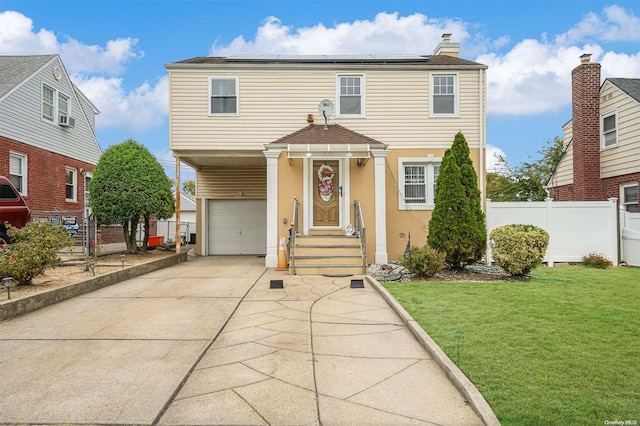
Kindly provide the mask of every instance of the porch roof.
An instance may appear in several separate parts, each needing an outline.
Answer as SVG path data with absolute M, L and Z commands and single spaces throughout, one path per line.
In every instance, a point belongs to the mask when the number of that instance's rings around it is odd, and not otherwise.
M 275 148 L 287 149 L 288 158 L 308 158 L 314 156 L 346 158 L 369 158 L 371 150 L 385 150 L 387 145 L 337 124 L 321 125 L 311 124 L 301 129 L 264 146 L 266 149 Z

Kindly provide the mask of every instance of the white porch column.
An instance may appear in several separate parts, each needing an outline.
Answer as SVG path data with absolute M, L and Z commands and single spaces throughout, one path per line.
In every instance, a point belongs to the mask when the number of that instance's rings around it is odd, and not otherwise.
M 278 263 L 278 256 L 279 244 L 277 232 L 278 222 L 278 159 L 282 150 L 268 150 L 264 151 L 267 162 L 267 210 L 266 214 L 267 218 L 266 246 L 265 267 L 277 267 Z
M 386 264 L 388 260 L 386 233 L 386 185 L 385 181 L 386 161 L 386 157 L 389 151 L 383 150 L 371 150 L 374 158 L 375 176 L 374 182 L 375 184 L 374 190 L 375 194 L 375 227 L 376 231 L 375 248 L 375 262 L 378 264 Z

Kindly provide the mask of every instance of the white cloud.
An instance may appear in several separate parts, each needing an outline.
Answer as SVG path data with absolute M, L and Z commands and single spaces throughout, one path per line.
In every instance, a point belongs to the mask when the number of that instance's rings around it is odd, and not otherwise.
M 592 12 L 584 16 L 580 22 L 566 32 L 558 36 L 555 41 L 559 44 L 566 44 L 578 42 L 589 39 L 608 41 L 640 41 L 640 19 L 630 11 L 616 5 L 612 5 L 603 9 L 603 16 Z
M 500 172 L 504 167 L 504 163 L 499 161 L 498 158 L 501 157 L 507 159 L 506 153 L 501 149 L 497 147 L 487 143 L 486 152 L 486 158 L 485 163 L 487 172 Z
M 579 56 L 584 53 L 594 54 L 592 60 L 600 63 L 602 67 L 602 78 L 615 77 L 638 77 L 640 73 L 640 51 L 633 53 L 621 53 L 607 50 L 595 40 L 606 42 L 617 41 L 640 41 L 640 19 L 628 11 L 618 6 L 611 6 L 604 9 L 601 15 L 592 12 L 583 17 L 581 21 L 566 32 L 548 42 L 546 34 L 542 35 L 540 40 L 528 39 L 518 42 L 510 51 L 501 55 L 494 53 L 479 55 L 476 60 L 489 66 L 487 74 L 487 110 L 489 114 L 500 115 L 522 115 L 558 111 L 570 105 L 571 99 L 571 70 L 579 65 Z
M 119 78 L 87 77 L 75 74 L 72 78 L 81 91 L 92 101 L 101 112 L 97 117 L 97 123 L 101 128 L 110 127 L 118 127 L 127 129 L 136 133 L 140 133 L 163 124 L 168 116 L 168 77 L 164 76 L 160 78 L 153 84 L 146 81 L 135 89 L 127 92 L 123 88 L 123 80 Z
M 454 41 L 464 42 L 469 36 L 466 23 L 453 19 L 433 19 L 419 13 L 401 17 L 396 13 L 382 13 L 376 14 L 374 20 L 357 20 L 353 22 L 337 23 L 330 28 L 321 23 L 312 27 L 294 28 L 283 24 L 278 18 L 271 16 L 266 19 L 263 25 L 258 28 L 254 40 L 247 41 L 243 36 L 239 36 L 226 46 L 216 41 L 210 49 L 210 56 L 225 56 L 234 54 L 336 54 L 393 53 L 418 54 L 431 54 L 445 32 L 453 34 Z

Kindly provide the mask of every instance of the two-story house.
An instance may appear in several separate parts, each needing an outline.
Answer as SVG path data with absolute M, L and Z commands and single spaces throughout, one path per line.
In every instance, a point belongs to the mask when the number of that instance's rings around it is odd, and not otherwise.
M 456 133 L 461 131 L 467 139 L 482 189 L 485 185 L 486 65 L 458 58 L 459 43 L 453 43 L 447 33 L 432 55 L 334 55 L 278 56 L 240 55 L 225 57 L 198 57 L 165 65 L 170 79 L 169 141 L 175 157 L 196 169 L 197 229 L 196 252 L 201 255 L 238 254 L 265 255 L 266 267 L 280 266 L 280 241 L 296 228 L 301 237 L 349 233 L 354 226 L 364 224 L 366 239 L 361 238 L 366 262 L 384 263 L 402 257 L 410 235 L 411 245 L 424 246 L 434 202 L 435 185 L 444 151 L 450 147 Z M 323 245 L 322 238 L 311 245 Z
M 622 78 L 607 78 L 601 83 L 600 63 L 591 62 L 590 55 L 586 54 L 581 57 L 581 64 L 572 71 L 572 119 L 563 126 L 563 136 L 565 144 L 565 151 L 547 186 L 550 197 L 558 201 L 594 201 L 618 198 L 621 206 L 628 212 L 639 212 L 640 153 L 640 79 Z
M 27 202 L 34 218 L 62 221 L 81 220 L 89 178 L 102 153 L 95 135 L 95 118 L 99 111 L 93 104 L 72 82 L 59 55 L 45 55 L 15 56 L 0 56 L 0 174 L 8 177 Z

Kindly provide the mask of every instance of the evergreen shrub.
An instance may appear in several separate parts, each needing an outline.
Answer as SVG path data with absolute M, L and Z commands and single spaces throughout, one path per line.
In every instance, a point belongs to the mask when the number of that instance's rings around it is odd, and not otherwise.
M 47 222 L 31 221 L 21 228 L 8 226 L 7 232 L 13 243 L 5 246 L 0 252 L 0 276 L 12 277 L 19 284 L 31 284 L 33 279 L 44 272 L 47 267 L 56 267 L 59 263 L 58 250 L 75 244 L 64 227 Z
M 445 264 L 445 255 L 437 250 L 427 245 L 423 247 L 412 247 L 408 257 L 402 259 L 402 265 L 419 277 L 423 278 L 427 278 L 432 276 L 443 269 Z
M 490 234 L 490 244 L 492 251 L 492 256 L 497 265 L 511 275 L 526 275 L 535 267 L 539 265 L 544 257 L 549 243 L 549 234 L 543 229 L 534 225 L 514 224 L 504 225 L 494 229 Z

